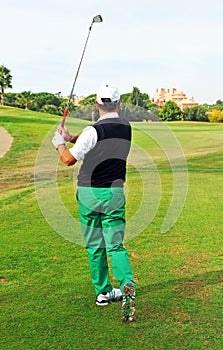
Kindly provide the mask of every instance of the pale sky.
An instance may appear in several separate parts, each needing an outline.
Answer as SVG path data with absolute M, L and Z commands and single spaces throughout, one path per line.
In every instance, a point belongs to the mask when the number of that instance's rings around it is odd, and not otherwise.
M 26 90 L 37 92 L 45 91 L 55 93 L 61 91 L 63 95 L 69 95 L 87 36 L 90 24 L 94 16 L 100 14 L 104 21 L 93 26 L 75 90 L 75 94 L 86 96 L 97 91 L 100 85 L 106 83 L 112 84 L 118 87 L 121 94 L 132 91 L 133 86 L 139 87 L 140 91 L 148 93 L 151 98 L 155 92 L 156 88 L 175 88 L 186 93 L 187 97 L 194 97 L 198 103 L 215 103 L 217 99 L 223 100 L 223 47 L 222 43 L 223 31 L 223 0 L 187 0 L 183 1 L 171 0 L 112 0 L 84 0 L 80 1 L 70 0 L 0 0 L 1 24 L 0 57 L 0 63 L 10 69 L 13 76 L 12 84 L 13 88 L 6 91 L 20 92 Z

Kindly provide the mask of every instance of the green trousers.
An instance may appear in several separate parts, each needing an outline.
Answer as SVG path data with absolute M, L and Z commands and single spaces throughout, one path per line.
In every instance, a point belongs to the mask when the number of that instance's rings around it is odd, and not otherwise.
M 127 251 L 123 246 L 123 242 L 125 226 L 125 198 L 123 188 L 119 187 L 104 188 L 84 187 L 78 186 L 77 196 L 80 220 L 87 250 L 91 276 L 92 282 L 97 295 L 103 292 L 110 292 L 113 288 L 109 280 L 109 273 L 107 255 L 109 255 L 111 259 L 112 271 L 115 278 L 120 284 L 120 289 L 123 290 L 124 283 L 131 282 L 135 285 Z

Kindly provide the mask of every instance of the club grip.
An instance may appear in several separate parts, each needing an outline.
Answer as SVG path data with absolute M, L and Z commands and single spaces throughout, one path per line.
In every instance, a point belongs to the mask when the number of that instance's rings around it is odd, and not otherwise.
M 69 111 L 69 109 L 67 106 L 64 111 L 63 117 L 61 122 L 61 126 L 64 127 L 65 121 Z

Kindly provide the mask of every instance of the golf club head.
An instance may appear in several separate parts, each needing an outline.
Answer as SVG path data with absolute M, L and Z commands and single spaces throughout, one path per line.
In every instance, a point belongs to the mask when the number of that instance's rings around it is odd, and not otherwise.
M 101 15 L 98 15 L 93 18 L 93 23 L 99 23 L 103 21 Z

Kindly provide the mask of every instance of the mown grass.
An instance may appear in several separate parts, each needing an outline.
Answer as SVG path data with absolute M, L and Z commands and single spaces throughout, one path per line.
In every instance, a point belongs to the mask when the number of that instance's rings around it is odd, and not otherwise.
M 149 128 L 157 128 L 156 124 L 146 123 L 135 124 L 133 141 L 151 155 L 158 169 L 162 185 L 162 195 L 159 208 L 153 220 L 141 234 L 126 243 L 137 283 L 137 303 L 138 313 L 136 322 L 132 324 L 124 324 L 120 322 L 120 303 L 115 303 L 105 308 L 100 308 L 95 305 L 95 298 L 89 275 L 88 264 L 84 247 L 71 243 L 60 236 L 48 225 L 41 212 L 37 202 L 34 184 L 34 167 L 39 148 L 45 136 L 59 121 L 57 117 L 5 107 L 0 109 L 0 124 L 12 134 L 14 141 L 10 151 L 0 161 L 1 254 L 1 334 L 0 343 L 2 349 L 119 349 L 191 349 L 222 349 L 223 340 L 222 323 L 222 264 L 223 204 L 222 184 L 223 158 L 222 125 L 203 123 L 170 123 L 169 127 L 179 141 L 187 158 L 189 177 L 189 184 L 186 202 L 183 210 L 175 225 L 165 234 L 160 234 L 160 227 L 172 197 L 173 179 L 172 172 L 164 153 L 156 142 L 145 135 Z M 73 189 L 72 170 L 60 164 L 58 186 L 65 205 L 75 216 L 77 212 Z M 129 167 L 127 179 L 129 191 L 127 203 L 127 216 L 131 217 L 138 206 L 142 196 L 141 181 L 137 170 Z M 88 123 L 77 119 L 73 124 L 68 120 L 67 124 L 77 133 Z

